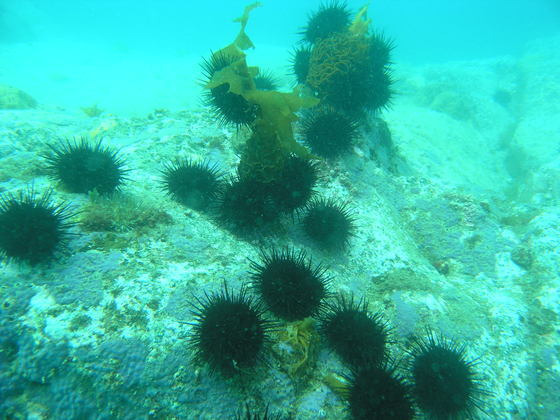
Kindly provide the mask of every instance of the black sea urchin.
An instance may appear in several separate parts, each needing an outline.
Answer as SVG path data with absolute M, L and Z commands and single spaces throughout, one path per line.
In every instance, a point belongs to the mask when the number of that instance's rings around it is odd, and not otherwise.
M 224 187 L 218 196 L 215 211 L 217 221 L 224 227 L 237 234 L 245 235 L 255 231 L 278 218 L 280 214 L 280 210 L 270 194 L 270 189 L 268 185 L 261 183 L 250 177 L 235 177 L 226 183 Z
M 321 110 L 313 110 L 305 113 L 301 123 L 301 132 L 303 137 L 303 141 L 310 147 L 312 152 L 317 155 L 328 159 L 332 159 L 338 157 L 351 150 L 354 142 L 358 136 L 358 123 L 356 119 L 333 109 L 323 109 Z
M 396 368 L 384 362 L 381 367 L 370 365 L 362 369 L 354 370 L 347 379 L 349 383 L 348 398 L 351 413 L 353 418 L 359 420 L 406 420 L 414 418 L 415 412 L 409 386 L 396 372 Z
M 247 404 L 243 413 L 238 413 L 235 418 L 235 420 L 279 420 L 283 417 L 279 414 L 269 414 L 268 405 L 262 413 L 257 413 L 251 410 Z
M 270 91 L 274 91 L 278 90 L 278 86 L 279 84 L 277 78 L 269 71 L 259 71 L 259 73 L 254 77 L 254 81 L 256 89 L 261 90 Z
M 196 322 L 192 324 L 193 330 L 190 344 L 197 360 L 208 364 L 212 371 L 218 371 L 225 376 L 231 376 L 256 365 L 263 357 L 263 350 L 269 339 L 269 332 L 274 327 L 273 323 L 263 318 L 264 310 L 260 302 L 249 295 L 246 287 L 242 286 L 237 294 L 231 292 L 225 284 L 221 292 L 205 295 L 202 299 L 197 298 L 193 313 Z
M 368 303 L 364 299 L 354 303 L 353 296 L 348 299 L 343 296 L 339 296 L 335 303 L 328 303 L 320 322 L 320 330 L 326 339 L 329 347 L 333 349 L 345 363 L 354 368 L 358 368 L 370 365 L 378 366 L 384 360 L 388 334 L 388 329 L 386 324 L 381 318 L 380 314 L 371 314 L 368 310 Z
M 383 44 L 386 40 L 378 34 L 371 37 L 358 37 L 348 33 L 341 33 L 320 41 L 313 48 L 309 63 L 309 71 L 307 79 L 307 83 L 316 93 L 323 104 L 360 118 L 368 111 L 375 112 L 389 105 L 392 92 L 392 83 L 389 54 L 393 44 Z
M 188 207 L 198 210 L 206 210 L 213 204 L 220 190 L 222 184 L 221 175 L 216 165 L 211 165 L 207 162 L 200 162 L 196 163 L 188 159 L 177 160 L 170 164 L 166 164 L 162 173 L 163 178 L 162 181 L 164 190 L 175 200 Z
M 304 251 L 296 252 L 292 249 L 287 248 L 280 251 L 274 249 L 269 253 L 262 252 L 260 264 L 251 260 L 252 273 L 251 274 L 253 287 L 259 294 L 270 311 L 275 315 L 283 320 L 292 321 L 300 320 L 317 314 L 321 308 L 323 300 L 327 295 L 327 287 L 330 280 L 325 274 L 325 268 L 320 265 L 313 267 L 311 259 L 307 258 Z
M 391 39 L 387 38 L 383 33 L 374 33 L 369 39 L 368 45 L 368 49 L 369 63 L 375 68 L 382 68 L 391 65 L 391 56 L 392 52 L 395 47 L 395 42 Z
M 302 46 L 304 47 L 299 47 L 293 50 L 291 57 L 291 65 L 292 73 L 296 78 L 297 84 L 305 84 L 309 71 L 309 62 L 311 55 L 311 48 L 306 46 Z
M 31 188 L 25 192 L 20 192 L 18 196 L 8 194 L 0 197 L 0 256 L 12 260 L 29 263 L 33 265 L 53 257 L 56 251 L 64 246 L 70 236 L 69 229 L 75 224 L 68 220 L 74 216 L 66 204 L 62 203 L 55 204 L 51 202 L 51 190 L 38 197 Z
M 337 0 L 331 0 L 330 2 L 321 4 L 318 10 L 309 16 L 307 25 L 301 33 L 306 41 L 313 44 L 319 40 L 326 38 L 336 33 L 345 31 L 349 28 L 351 20 L 351 14 L 347 7 L 346 2 L 340 2 Z
M 355 228 L 354 220 L 346 204 L 337 202 L 332 199 L 316 198 L 311 201 L 306 208 L 302 220 L 303 229 L 307 236 L 320 247 L 328 251 L 338 251 L 342 250 L 347 246 Z
M 417 339 L 409 353 L 412 358 L 410 364 L 413 386 L 413 393 L 418 406 L 432 418 L 439 420 L 473 418 L 477 409 L 481 409 L 481 402 L 480 397 L 488 393 L 481 388 L 480 382 L 474 368 L 476 361 L 467 359 L 465 347 L 441 336 L 436 336 L 431 330 L 425 339 Z
M 259 109 L 258 105 L 250 103 L 241 95 L 231 92 L 229 83 L 224 83 L 208 90 L 205 94 L 205 98 L 207 105 L 211 107 L 215 115 L 223 125 L 248 126 L 253 124 L 257 116 Z M 203 75 L 204 79 L 201 84 L 205 85 L 211 81 L 215 74 L 235 62 L 235 58 L 222 52 L 218 52 L 211 55 L 209 60 L 204 59 L 202 66 Z
M 318 167 L 315 161 L 294 155 L 290 155 L 286 160 L 278 179 L 270 185 L 270 193 L 278 207 L 282 211 L 288 213 L 301 208 L 306 205 L 315 192 L 315 187 L 319 177 L 318 171 Z
M 49 145 L 51 152 L 44 155 L 48 163 L 47 169 L 51 177 L 62 184 L 69 191 L 75 193 L 86 193 L 95 190 L 100 194 L 109 194 L 115 192 L 126 178 L 126 171 L 123 167 L 123 162 L 117 151 L 112 150 L 108 147 L 103 146 L 101 138 L 93 145 L 86 138 L 82 137 L 79 142 L 75 141 L 60 142 L 56 145 Z

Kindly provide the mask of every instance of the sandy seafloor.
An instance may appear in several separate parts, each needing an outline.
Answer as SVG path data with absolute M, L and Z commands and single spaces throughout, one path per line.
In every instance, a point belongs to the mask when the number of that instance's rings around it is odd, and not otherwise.
M 275 336 L 268 362 L 243 379 L 225 379 L 192 362 L 188 345 L 191 296 L 219 290 L 225 280 L 235 290 L 248 279 L 249 259 L 258 259 L 259 249 L 291 245 L 308 250 L 314 261 L 326 264 L 333 279 L 331 290 L 368 298 L 374 311 L 380 311 L 395 330 L 389 352 L 397 359 L 404 357 L 411 336 L 430 328 L 466 344 L 484 388 L 495 393 L 483 399 L 484 419 L 555 419 L 560 411 L 559 319 L 560 259 L 560 38 L 530 43 L 522 56 L 422 66 L 395 65 L 396 94 L 391 108 L 379 115 L 390 131 L 390 142 L 382 122 L 373 118 L 351 154 L 337 162 L 321 162 L 320 195 L 350 202 L 357 221 L 357 231 L 346 254 L 337 257 L 316 249 L 304 239 L 296 221 L 287 218 L 260 239 L 243 240 L 222 229 L 206 216 L 177 205 L 161 191 L 159 170 L 175 157 L 207 158 L 232 174 L 238 160 L 233 147 L 239 139 L 235 129 L 219 127 L 208 109 L 170 110 L 158 109 L 133 117 L 109 110 L 96 117 L 88 117 L 76 106 L 56 106 L 56 97 L 32 110 L 0 111 L 0 193 L 17 192 L 32 183 L 38 192 L 54 186 L 54 200 L 65 200 L 82 213 L 74 220 L 90 222 L 77 225 L 69 252 L 48 265 L 34 267 L 2 262 L 0 276 L 0 411 L 4 419 L 227 419 L 247 402 L 258 411 L 268 404 L 271 412 L 289 413 L 296 419 L 340 419 L 348 415 L 345 404 L 326 384 L 327 375 L 346 372 L 341 363 L 318 342 L 308 365 L 293 375 L 289 368 L 300 357 L 281 333 Z M 57 139 L 91 134 L 102 135 L 107 145 L 120 149 L 130 173 L 121 194 L 108 201 L 66 192 L 47 178 L 42 153 Z M 198 91 L 188 101 L 198 102 Z

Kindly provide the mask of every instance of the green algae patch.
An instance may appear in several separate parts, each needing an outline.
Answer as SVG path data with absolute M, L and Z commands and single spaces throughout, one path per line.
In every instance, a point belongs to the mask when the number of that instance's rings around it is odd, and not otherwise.
M 381 275 L 373 278 L 374 284 L 381 292 L 387 293 L 396 290 L 401 290 L 436 293 L 437 289 L 429 277 L 424 274 L 415 271 L 408 267 L 397 268 Z
M 131 197 L 118 195 L 107 197 L 102 197 L 95 193 L 90 193 L 90 199 L 80 214 L 80 220 L 82 228 L 86 231 L 95 232 L 120 232 L 120 233 L 132 231 L 139 235 L 144 233 L 160 224 L 168 224 L 172 223 L 172 219 L 169 214 L 153 205 L 135 199 Z
M 74 332 L 85 328 L 90 325 L 92 321 L 91 317 L 85 314 L 80 314 L 73 318 L 72 319 L 70 323 L 69 329 Z
M 129 307 L 125 307 L 121 309 L 117 309 L 116 303 L 113 301 L 103 310 L 102 323 L 106 332 L 115 332 L 127 326 L 132 326 L 144 331 L 147 327 L 148 323 L 148 316 L 146 312 L 142 310 L 136 310 Z

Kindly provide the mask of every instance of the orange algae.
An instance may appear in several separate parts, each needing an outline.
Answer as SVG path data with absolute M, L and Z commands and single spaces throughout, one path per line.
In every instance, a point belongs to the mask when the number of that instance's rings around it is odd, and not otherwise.
M 367 59 L 367 53 L 368 45 L 365 37 L 356 37 L 347 33 L 335 35 L 320 41 L 317 46 L 313 49 L 310 60 L 310 66 L 307 82 L 309 85 L 319 91 L 320 96 L 326 95 L 330 84 L 333 80 L 339 77 L 344 77 L 354 69 L 357 64 Z
M 363 37 L 367 35 L 371 21 L 371 19 L 367 17 L 368 7 L 370 6 L 366 5 L 359 10 L 354 19 L 348 31 L 354 35 Z
M 259 110 L 257 119 L 252 127 L 253 133 L 247 142 L 240 165 L 240 175 L 246 175 L 251 174 L 259 177 L 265 182 L 273 181 L 283 165 L 287 156 L 292 153 L 302 157 L 311 157 L 307 149 L 296 142 L 293 134 L 292 123 L 298 120 L 296 113 L 299 109 L 313 107 L 320 101 L 313 97 L 304 95 L 297 89 L 290 93 L 271 91 L 262 91 L 255 88 L 254 78 L 259 72 L 258 67 L 247 66 L 245 50 L 255 47 L 245 30 L 251 11 L 260 6 L 260 1 L 246 7 L 242 16 L 234 20 L 241 24 L 240 31 L 233 43 L 214 53 L 214 55 L 222 54 L 233 59 L 231 64 L 215 73 L 210 81 L 204 87 L 208 89 L 212 89 L 224 84 L 228 84 L 230 93 L 240 95 L 249 102 L 257 105 Z

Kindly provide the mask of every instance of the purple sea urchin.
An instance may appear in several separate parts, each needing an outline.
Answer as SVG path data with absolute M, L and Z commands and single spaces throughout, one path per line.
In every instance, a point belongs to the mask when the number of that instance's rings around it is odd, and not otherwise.
M 350 151 L 354 142 L 358 136 L 358 123 L 356 119 L 333 109 L 325 108 L 318 110 L 312 110 L 305 113 L 301 123 L 301 131 L 303 140 L 310 148 L 313 153 L 317 155 L 328 159 L 332 159 Z
M 293 50 L 291 57 L 291 65 L 292 73 L 296 78 L 297 84 L 304 84 L 307 78 L 309 70 L 309 62 L 311 55 L 311 48 L 306 46 L 302 46 L 304 47 L 299 47 Z
M 301 33 L 306 41 L 313 44 L 320 40 L 328 37 L 336 33 L 345 31 L 349 28 L 351 21 L 351 14 L 347 7 L 346 2 L 341 2 L 337 0 L 331 0 L 330 2 L 321 4 L 318 10 L 310 15 L 306 26 Z
M 353 370 L 351 375 L 347 377 L 349 383 L 348 398 L 351 413 L 353 418 L 359 420 L 408 420 L 414 418 L 415 412 L 409 386 L 396 372 L 396 367 L 385 363 L 381 366 L 370 365 L 360 369 Z

